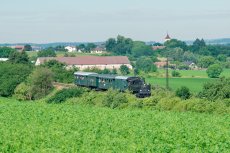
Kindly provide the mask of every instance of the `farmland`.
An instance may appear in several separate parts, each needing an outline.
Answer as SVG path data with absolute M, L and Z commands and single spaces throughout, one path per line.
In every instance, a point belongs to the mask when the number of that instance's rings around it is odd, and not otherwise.
M 15 100 L 11 99 L 0 98 L 0 152 L 230 152 L 230 115 L 225 115 L 203 114 L 187 112 L 186 113 L 154 111 L 148 110 L 147 111 L 132 109 L 116 110 L 72 104 L 60 104 L 60 105 L 40 103 L 35 102 L 31 103 L 19 102 Z
M 181 75 L 181 77 L 174 78 L 170 77 L 169 80 L 169 86 L 172 90 L 176 91 L 175 90 L 182 86 L 185 86 L 189 88 L 192 92 L 197 93 L 201 91 L 204 83 L 214 81 L 215 79 L 208 78 L 207 74 L 205 70 L 178 70 L 178 71 Z M 147 82 L 152 84 L 153 85 L 161 86 L 165 87 L 166 85 L 166 79 L 164 78 L 165 74 L 165 70 L 161 69 L 160 68 L 156 74 L 155 75 L 157 76 L 151 77 L 147 77 L 146 80 Z M 230 69 L 225 69 L 221 75 L 221 76 L 230 77 Z M 171 70 L 170 69 L 169 74 L 171 74 Z

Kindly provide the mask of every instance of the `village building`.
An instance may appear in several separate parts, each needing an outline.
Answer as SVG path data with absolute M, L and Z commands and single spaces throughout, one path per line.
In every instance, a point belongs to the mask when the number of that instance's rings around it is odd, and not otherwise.
M 16 45 L 18 46 L 12 46 L 10 47 L 18 51 L 23 51 L 24 50 L 24 46 L 20 45 Z
M 74 46 L 66 46 L 65 49 L 69 52 L 73 52 L 77 51 L 77 48 Z
M 161 62 L 157 62 L 153 63 L 158 67 L 156 68 L 162 68 L 166 67 L 167 63 L 166 61 L 162 61 Z
M 189 67 L 189 69 L 194 70 L 198 70 L 199 68 L 194 62 L 190 61 L 187 61 L 183 63 Z
M 75 67 L 81 69 L 79 70 L 83 70 L 89 68 L 93 68 L 95 67 L 102 70 L 106 68 L 107 69 L 119 69 L 121 65 L 125 65 L 130 69 L 132 69 L 132 67 L 129 60 L 126 56 L 80 56 L 76 57 L 44 57 L 38 58 L 35 64 L 37 66 L 42 64 L 47 61 L 52 60 L 56 60 L 67 65 L 66 69 L 70 69 Z
M 100 47 L 96 47 L 96 48 L 91 50 L 91 53 L 96 54 L 100 54 L 105 53 L 106 50 L 105 49 Z
M 4 62 L 8 60 L 8 58 L 0 58 L 0 62 Z
M 164 49 L 166 47 L 164 46 L 152 46 L 152 50 L 155 50 L 153 51 L 160 49 Z

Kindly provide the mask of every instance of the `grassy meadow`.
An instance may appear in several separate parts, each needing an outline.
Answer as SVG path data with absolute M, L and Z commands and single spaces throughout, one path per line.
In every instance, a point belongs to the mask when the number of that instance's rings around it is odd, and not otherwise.
M 178 71 L 181 75 L 181 77 L 172 78 L 171 76 L 170 76 L 169 81 L 169 87 L 173 90 L 175 90 L 181 87 L 181 86 L 185 86 L 189 88 L 193 93 L 197 93 L 201 91 L 204 83 L 214 81 L 215 79 L 208 78 L 207 74 L 205 70 L 178 70 Z M 150 83 L 155 86 L 160 86 L 164 87 L 166 86 L 165 71 L 164 69 L 159 69 L 158 72 L 152 75 L 156 75 L 153 77 L 150 76 L 146 77 L 146 81 L 149 83 Z M 230 77 L 230 69 L 224 69 L 223 74 L 222 72 L 221 76 Z M 172 75 L 171 74 L 172 70 L 169 70 L 169 75 Z
M 79 105 L 75 104 L 51 104 L 31 102 L 21 102 L 11 99 L 0 98 L 0 152 L 197 152 L 221 152 L 226 153 L 230 151 L 230 115 L 225 115 L 205 114 L 186 112 L 187 113 L 155 111 L 148 110 L 124 109 L 125 110 L 103 108 Z

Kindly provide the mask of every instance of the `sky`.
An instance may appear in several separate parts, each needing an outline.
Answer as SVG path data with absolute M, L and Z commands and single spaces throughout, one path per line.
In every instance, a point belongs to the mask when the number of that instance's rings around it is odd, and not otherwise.
M 61 42 L 93 42 L 104 41 L 111 37 L 115 37 L 121 35 L 137 40 L 146 41 L 157 41 L 162 42 L 167 33 L 173 38 L 184 40 L 193 40 L 197 38 L 211 39 L 218 38 L 230 38 L 230 0 L 0 0 L 0 43 L 38 43 Z

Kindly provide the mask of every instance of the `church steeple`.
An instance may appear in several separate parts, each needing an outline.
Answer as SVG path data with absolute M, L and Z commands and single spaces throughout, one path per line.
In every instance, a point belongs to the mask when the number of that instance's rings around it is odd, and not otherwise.
M 171 38 L 168 33 L 167 31 L 167 36 L 165 38 L 165 42 L 171 40 Z

